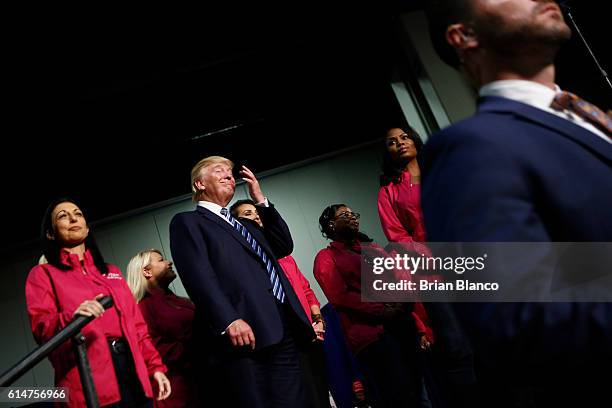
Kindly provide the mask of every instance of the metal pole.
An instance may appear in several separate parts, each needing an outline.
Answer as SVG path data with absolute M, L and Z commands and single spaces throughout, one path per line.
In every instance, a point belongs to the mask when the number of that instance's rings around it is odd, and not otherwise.
M 86 339 L 84 335 L 80 332 L 72 338 L 78 368 L 86 404 L 88 408 L 99 408 L 99 403 L 87 354 L 85 341 Z
M 9 386 L 38 363 L 45 358 L 54 350 L 77 333 L 95 317 L 91 316 L 76 316 L 67 326 L 45 343 L 31 352 L 0 376 L 0 387 L 5 387 Z M 99 300 L 105 310 L 112 306 L 112 297 L 105 297 Z

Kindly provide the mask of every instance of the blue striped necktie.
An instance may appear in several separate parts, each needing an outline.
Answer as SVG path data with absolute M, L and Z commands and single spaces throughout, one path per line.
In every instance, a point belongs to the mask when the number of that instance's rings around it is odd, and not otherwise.
M 230 214 L 227 208 L 221 208 L 221 214 L 229 220 L 234 227 L 263 261 L 266 267 L 272 286 L 274 296 L 282 303 L 285 301 L 285 296 L 279 276 L 270 258 L 249 231 Z

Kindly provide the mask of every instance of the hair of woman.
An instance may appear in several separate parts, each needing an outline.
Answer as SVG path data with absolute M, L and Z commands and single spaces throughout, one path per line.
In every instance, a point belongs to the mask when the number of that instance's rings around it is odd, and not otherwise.
M 342 207 L 347 207 L 347 204 L 332 204 L 325 208 L 319 218 L 319 227 L 321 232 L 324 237 L 335 241 L 337 237 L 333 228 L 332 227 L 332 223 L 336 216 L 337 210 Z M 364 242 L 371 242 L 374 240 L 364 233 L 360 232 L 359 231 L 358 236 L 359 241 Z
M 60 253 L 62 249 L 61 244 L 56 240 L 50 238 L 55 235 L 53 226 L 52 213 L 56 206 L 64 202 L 69 202 L 77 206 L 85 213 L 76 201 L 70 198 L 64 198 L 53 199 L 46 210 L 41 225 L 40 239 L 43 255 L 49 264 L 63 270 L 69 270 L 70 266 L 61 262 Z M 96 267 L 100 273 L 105 274 L 108 272 L 108 268 L 98 247 L 95 241 L 91 228 L 85 241 L 85 247 L 90 253 Z
M 235 217 L 236 217 L 235 211 L 238 207 L 242 205 L 249 204 L 253 206 L 257 206 L 253 200 L 249 199 L 242 199 L 237 201 L 232 205 L 230 206 L 229 210 L 231 214 Z
M 386 145 L 386 136 L 383 142 L 382 165 L 382 173 L 380 177 L 380 186 L 385 186 L 391 183 L 398 184 L 401 180 L 401 175 L 404 169 L 402 165 L 394 162 L 391 157 Z M 423 141 L 415 130 L 409 126 L 405 126 L 403 127 L 395 127 L 389 128 L 387 132 L 392 129 L 400 129 L 405 130 L 409 137 L 414 142 L 417 153 L 417 163 L 423 146 Z
M 147 267 L 151 262 L 152 253 L 163 254 L 157 249 L 149 249 L 147 250 L 141 251 L 130 260 L 127 266 L 127 283 L 137 302 L 140 302 L 146 293 L 148 285 L 146 277 L 142 273 L 145 267 Z

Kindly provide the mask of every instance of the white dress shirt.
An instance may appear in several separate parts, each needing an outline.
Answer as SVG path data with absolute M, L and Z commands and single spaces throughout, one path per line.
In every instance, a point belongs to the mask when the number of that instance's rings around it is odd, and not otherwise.
M 209 210 L 223 219 L 231 225 L 231 223 L 227 217 L 221 214 L 222 207 L 219 205 L 215 203 L 207 201 L 198 201 L 197 205 L 207 209 Z M 267 198 L 264 198 L 264 202 L 255 205 L 260 206 L 269 207 L 269 203 Z
M 563 118 L 595 134 L 612 145 L 612 139 L 593 125 L 574 113 L 567 110 L 559 111 L 554 109 L 550 106 L 557 92 L 561 92 L 561 90 L 557 85 L 555 90 L 536 82 L 523 80 L 500 80 L 486 84 L 480 89 L 479 94 L 481 97 L 490 96 L 502 97 L 523 103 Z
M 224 207 L 212 202 L 206 201 L 198 201 L 197 205 L 209 210 L 220 217 L 224 220 L 229 224 L 232 225 L 232 224 L 228 218 L 222 214 L 221 215 L 221 211 Z M 233 325 L 240 319 L 237 319 L 229 324 L 226 329 L 221 332 L 220 335 L 225 335 L 227 331 Z M 264 203 L 255 204 L 259 206 L 269 207 L 269 203 L 267 198 L 264 198 Z

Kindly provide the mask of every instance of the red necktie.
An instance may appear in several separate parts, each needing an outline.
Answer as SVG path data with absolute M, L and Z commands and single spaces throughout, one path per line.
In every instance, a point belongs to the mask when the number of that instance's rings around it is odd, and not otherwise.
M 596 106 L 580 98 L 576 95 L 565 91 L 557 93 L 551 104 L 551 107 L 556 110 L 567 110 L 574 113 L 589 123 L 596 127 L 608 136 L 612 137 L 612 118 L 610 114 L 606 114 Z

